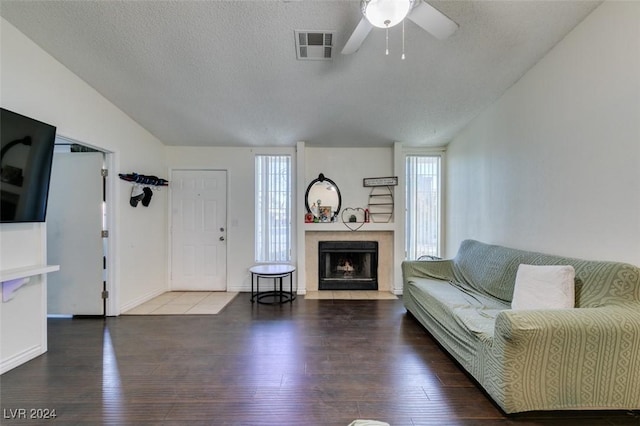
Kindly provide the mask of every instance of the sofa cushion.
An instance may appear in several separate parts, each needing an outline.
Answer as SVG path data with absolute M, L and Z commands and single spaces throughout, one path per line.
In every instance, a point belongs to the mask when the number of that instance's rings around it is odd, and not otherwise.
M 521 264 L 518 269 L 516 277 L 511 308 L 515 310 L 538 309 L 560 309 L 573 308 L 575 304 L 575 271 L 572 265 L 533 265 Z
M 508 305 L 494 298 L 485 296 L 465 284 L 420 278 L 409 278 L 410 284 L 409 289 L 419 304 L 429 310 L 431 314 L 438 318 L 442 326 L 458 339 L 467 340 L 467 345 L 475 347 L 475 339 L 490 340 L 493 336 L 495 319 L 498 313 L 506 309 L 510 309 Z

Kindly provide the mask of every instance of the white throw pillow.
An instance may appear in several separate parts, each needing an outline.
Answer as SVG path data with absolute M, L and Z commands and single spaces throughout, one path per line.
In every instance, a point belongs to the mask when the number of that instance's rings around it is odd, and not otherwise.
M 532 265 L 520 264 L 517 273 L 511 307 L 514 310 L 543 309 L 562 309 L 575 307 L 575 269 L 569 265 Z

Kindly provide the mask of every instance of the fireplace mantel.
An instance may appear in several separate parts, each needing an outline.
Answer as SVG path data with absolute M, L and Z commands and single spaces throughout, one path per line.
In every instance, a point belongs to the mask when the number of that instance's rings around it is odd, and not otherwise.
M 393 222 L 385 223 L 374 222 L 349 224 L 354 228 L 360 225 L 362 225 L 358 230 L 353 231 L 347 227 L 348 226 L 341 222 L 336 222 L 332 223 L 305 223 L 304 228 L 305 232 L 352 232 L 357 233 L 369 231 L 395 231 L 395 226 Z

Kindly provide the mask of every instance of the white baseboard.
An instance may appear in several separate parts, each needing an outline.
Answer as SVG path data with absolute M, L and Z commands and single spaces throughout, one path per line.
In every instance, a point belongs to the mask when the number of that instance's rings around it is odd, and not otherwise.
M 40 345 L 36 345 L 6 359 L 0 361 L 0 374 L 4 374 L 4 373 L 25 363 L 41 355 L 47 351 Z

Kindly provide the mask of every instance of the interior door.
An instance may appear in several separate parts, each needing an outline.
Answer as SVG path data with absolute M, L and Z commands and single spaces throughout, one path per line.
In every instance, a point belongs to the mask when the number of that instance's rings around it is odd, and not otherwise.
M 102 294 L 103 286 L 103 241 L 102 237 L 103 179 L 101 172 L 103 165 L 103 153 L 96 152 L 78 153 L 62 153 L 56 152 L 54 156 L 47 210 L 47 248 L 48 264 L 60 264 L 60 271 L 47 277 L 48 314 L 97 315 L 104 315 Z
M 226 171 L 206 170 L 173 170 L 170 187 L 172 213 L 171 290 L 226 291 L 226 198 L 227 194 Z

